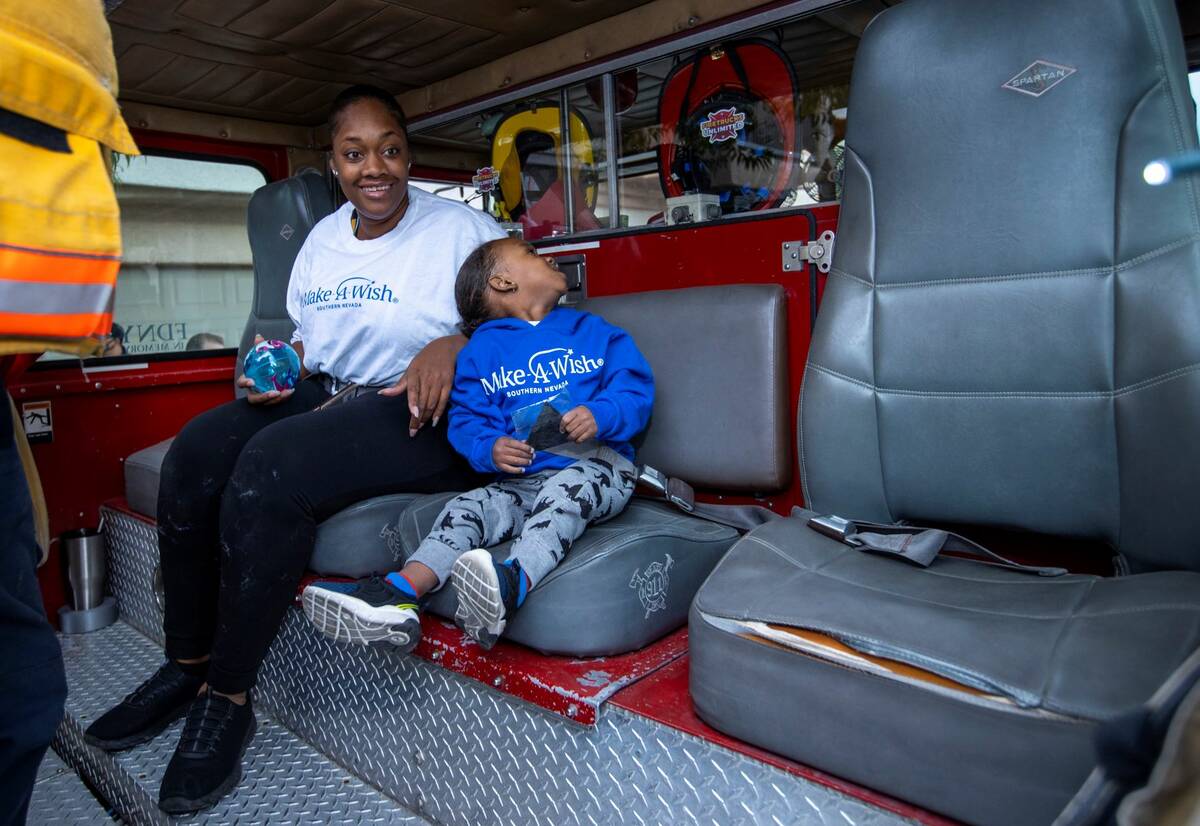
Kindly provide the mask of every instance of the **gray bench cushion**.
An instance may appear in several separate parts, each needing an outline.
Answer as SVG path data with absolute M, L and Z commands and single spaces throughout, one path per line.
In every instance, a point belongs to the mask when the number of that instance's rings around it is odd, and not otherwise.
M 397 527 L 398 519 L 407 506 L 417 497 L 413 494 L 396 494 L 365 500 L 341 511 L 319 525 L 309 569 L 321 574 L 357 577 L 394 570 L 402 559 Z M 161 464 L 173 440 L 169 439 L 131 454 L 125 462 L 126 499 L 133 510 L 153 518 L 156 513 Z
M 807 528 L 805 515 L 764 525 L 737 543 L 697 593 L 690 620 L 691 692 L 699 715 L 720 730 L 847 778 L 973 823 L 1048 823 L 1067 802 L 1095 763 L 1092 743 L 1096 724 L 1144 701 L 1200 643 L 1200 574 L 1163 572 L 1110 579 L 1081 575 L 1046 578 L 958 559 L 940 558 L 928 569 L 850 549 Z M 754 640 L 744 622 L 760 622 L 822 632 L 858 650 L 914 666 L 1010 700 L 1007 704 L 883 677 Z M 946 783 L 946 766 L 956 766 L 956 782 Z
M 784 291 L 776 284 L 701 287 L 647 292 L 588 299 L 579 306 L 628 331 L 652 366 L 655 379 L 655 404 L 650 424 L 636 444 L 638 460 L 701 488 L 769 493 L 785 488 L 791 479 L 794 460 L 788 388 L 786 302 Z
M 667 505 L 635 499 L 618 518 L 589 527 L 562 562 L 536 586 L 505 632 L 505 637 L 546 653 L 597 657 L 638 649 L 683 625 L 692 596 L 713 566 L 738 537 L 733 529 L 689 517 Z M 400 519 L 400 536 L 406 555 L 411 555 L 432 526 L 437 515 L 454 494 L 424 496 L 407 509 Z M 429 597 L 427 609 L 452 620 L 457 604 L 453 589 L 447 585 Z M 506 559 L 512 543 L 505 543 L 491 549 L 496 560 Z
M 125 481 L 125 494 L 129 505 L 135 511 L 152 518 L 156 517 L 157 502 L 161 467 L 167 452 L 173 441 L 173 437 L 133 453 L 125 461 L 124 471 Z

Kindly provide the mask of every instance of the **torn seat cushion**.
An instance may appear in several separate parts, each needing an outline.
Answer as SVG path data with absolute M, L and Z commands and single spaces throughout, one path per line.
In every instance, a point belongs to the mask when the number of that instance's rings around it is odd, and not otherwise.
M 859 551 L 821 535 L 805 525 L 810 512 L 764 525 L 738 542 L 699 590 L 690 616 L 691 692 L 698 714 L 720 730 L 806 763 L 818 758 L 822 769 L 973 823 L 1049 823 L 1094 766 L 1093 735 L 1097 724 L 1145 700 L 1200 643 L 1200 573 L 1163 572 L 1108 579 L 1082 575 L 1041 577 L 966 560 L 940 557 L 928 568 Z M 1002 700 L 874 674 L 772 642 L 748 622 L 821 632 L 860 652 L 923 669 Z M 945 765 L 960 767 L 956 782 L 946 783 Z
M 356 578 L 397 569 L 403 557 L 397 532 L 399 517 L 417 495 L 413 494 L 395 494 L 362 501 L 343 510 L 318 525 L 315 546 L 309 566 L 315 573 Z M 131 509 L 151 518 L 156 517 L 156 511 L 161 465 L 173 440 L 169 439 L 131 454 L 125 462 L 125 478 L 126 498 Z
M 590 526 L 561 563 L 537 585 L 505 631 L 505 637 L 546 653 L 579 656 L 602 656 L 630 651 L 646 645 L 684 624 L 692 596 L 715 563 L 737 539 L 736 530 L 690 517 L 670 506 L 635 498 L 617 518 Z M 454 494 L 421 497 L 400 518 L 400 537 L 406 557 L 412 554 L 431 529 L 438 514 Z M 452 620 L 457 604 L 453 589 L 448 584 L 428 597 L 427 610 Z M 498 561 L 507 559 L 512 542 L 489 549 Z

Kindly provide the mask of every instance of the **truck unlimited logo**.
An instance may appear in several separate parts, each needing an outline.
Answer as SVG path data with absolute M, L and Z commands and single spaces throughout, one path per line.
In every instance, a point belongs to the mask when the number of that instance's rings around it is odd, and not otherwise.
M 1035 97 L 1039 97 L 1077 71 L 1075 68 L 1040 60 L 1036 60 L 1012 78 L 1002 85 L 1002 87 L 1017 92 Z
M 733 107 L 727 108 L 708 113 L 708 118 L 700 123 L 701 135 L 712 143 L 716 143 L 736 138 L 738 132 L 744 129 L 746 125 L 746 115 Z
M 644 572 L 636 570 L 629 584 L 637 593 L 642 605 L 645 609 L 645 618 L 649 618 L 650 614 L 666 607 L 666 597 L 669 586 L 669 570 L 673 564 L 673 558 L 667 553 L 664 562 L 654 562 L 647 566 Z
M 485 393 L 490 395 L 500 390 L 511 390 L 522 388 L 531 381 L 536 385 L 545 385 L 566 380 L 570 376 L 587 375 L 603 367 L 604 358 L 595 359 L 587 356 L 576 356 L 573 350 L 564 348 L 553 348 L 535 353 L 527 361 L 527 369 L 509 370 L 502 365 L 498 371 L 493 371 L 490 378 L 480 378 Z M 532 388 L 539 390 L 549 389 L 542 387 Z
M 317 310 L 360 307 L 366 301 L 390 303 L 400 303 L 387 284 L 379 285 L 372 279 L 360 276 L 346 278 L 334 288 L 317 288 L 306 291 L 302 299 L 304 306 L 316 306 Z

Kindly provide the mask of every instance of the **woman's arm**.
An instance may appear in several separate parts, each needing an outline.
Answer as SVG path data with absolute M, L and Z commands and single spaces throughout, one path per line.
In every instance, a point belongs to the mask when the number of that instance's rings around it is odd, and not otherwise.
M 415 435 L 424 424 L 431 421 L 435 427 L 444 413 L 454 385 L 455 365 L 458 354 L 466 344 L 466 338 L 459 333 L 432 340 L 414 357 L 405 373 L 395 385 L 380 391 L 381 395 L 394 396 L 407 392 L 408 406 L 411 416 L 409 429 L 410 437 Z

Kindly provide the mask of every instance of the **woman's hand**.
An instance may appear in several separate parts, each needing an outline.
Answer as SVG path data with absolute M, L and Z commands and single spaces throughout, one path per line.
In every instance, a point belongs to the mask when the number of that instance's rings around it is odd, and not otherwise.
M 565 433 L 576 443 L 581 443 L 595 437 L 599 431 L 593 414 L 587 407 L 580 405 L 565 413 L 561 420 L 560 430 Z
M 534 451 L 527 443 L 505 436 L 497 438 L 493 445 L 492 454 L 492 460 L 497 469 L 503 472 L 517 474 L 524 473 L 524 468 L 532 463 Z
M 411 415 L 409 429 L 410 437 L 415 435 L 424 424 L 430 421 L 436 426 L 445 412 L 453 384 L 456 357 L 466 343 L 465 337 L 457 334 L 432 340 L 412 359 L 406 372 L 394 386 L 381 390 L 380 394 L 386 396 L 397 396 L 407 391 L 409 411 Z
M 294 387 L 283 391 L 273 390 L 266 392 L 256 392 L 254 381 L 242 374 L 236 381 L 236 386 L 249 390 L 245 399 L 251 404 L 267 406 L 277 404 L 291 396 L 294 392 Z M 253 346 L 265 340 L 261 335 L 256 335 Z M 299 357 L 303 358 L 301 349 Z
M 245 397 L 251 405 L 269 405 L 278 404 L 293 394 L 294 387 L 283 391 L 273 390 L 263 393 L 255 391 L 254 381 L 242 375 L 236 382 L 236 386 L 250 390 Z

